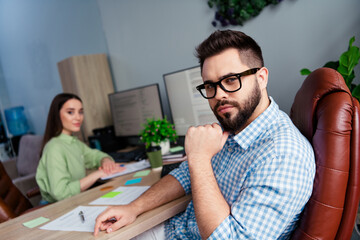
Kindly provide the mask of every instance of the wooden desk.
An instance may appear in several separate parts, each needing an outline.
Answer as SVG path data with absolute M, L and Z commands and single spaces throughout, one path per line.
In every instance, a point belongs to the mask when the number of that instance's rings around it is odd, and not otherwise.
M 71 240 L 76 239 L 129 239 L 155 226 L 169 218 L 184 210 L 190 201 L 191 196 L 185 196 L 143 214 L 139 216 L 134 223 L 109 234 L 100 232 L 96 238 L 89 232 L 82 232 L 54 231 L 42 230 L 38 227 L 31 229 L 21 225 L 40 216 L 48 218 L 52 221 L 70 211 L 80 205 L 88 206 L 88 203 L 94 200 L 120 186 L 123 186 L 126 181 L 133 178 L 133 173 L 109 180 L 110 181 L 102 185 L 67 199 L 49 205 L 37 210 L 0 224 L 0 238 L 10 240 L 24 239 L 29 240 L 34 239 L 38 240 L 51 239 L 67 239 Z M 160 179 L 161 168 L 156 170 L 152 170 L 148 176 L 143 177 L 141 182 L 133 186 L 145 186 L 152 185 Z M 114 188 L 104 191 L 100 190 L 108 185 Z

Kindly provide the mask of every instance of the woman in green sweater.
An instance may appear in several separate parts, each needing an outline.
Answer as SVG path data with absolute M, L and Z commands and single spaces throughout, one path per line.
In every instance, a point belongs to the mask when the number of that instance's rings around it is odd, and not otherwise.
M 55 202 L 77 194 L 87 189 L 91 186 L 100 178 L 122 170 L 120 166 L 114 162 L 112 158 L 106 154 L 98 150 L 90 148 L 71 134 L 75 132 L 79 132 L 84 118 L 83 113 L 82 101 L 79 97 L 73 94 L 63 93 L 57 95 L 52 101 L 49 112 L 43 142 L 41 158 L 37 169 L 36 180 L 39 186 L 42 197 L 42 204 Z M 86 176 L 86 168 L 97 168 L 99 169 Z

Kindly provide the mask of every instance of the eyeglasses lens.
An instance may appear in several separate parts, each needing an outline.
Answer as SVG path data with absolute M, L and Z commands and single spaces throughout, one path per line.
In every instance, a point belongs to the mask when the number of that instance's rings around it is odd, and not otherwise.
M 221 80 L 219 84 L 225 91 L 232 92 L 239 90 L 241 86 L 240 81 L 237 76 L 231 76 L 227 78 Z M 202 92 L 201 92 L 203 96 L 206 96 L 207 98 L 211 98 L 215 96 L 216 92 L 217 83 L 206 83 L 208 84 L 204 84 L 204 89 L 201 89 Z

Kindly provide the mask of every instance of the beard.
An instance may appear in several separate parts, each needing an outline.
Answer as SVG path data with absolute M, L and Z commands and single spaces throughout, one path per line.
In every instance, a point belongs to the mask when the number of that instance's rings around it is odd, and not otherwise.
M 230 133 L 234 134 L 241 130 L 247 121 L 251 116 L 258 105 L 260 101 L 261 97 L 261 93 L 258 84 L 256 84 L 249 97 L 241 107 L 238 102 L 234 101 L 230 101 L 226 100 L 218 101 L 213 109 L 212 109 L 217 119 L 220 123 L 224 131 L 230 132 Z M 227 104 L 231 105 L 238 110 L 236 115 L 232 117 L 232 113 L 225 113 L 223 117 L 219 115 L 217 109 L 221 106 Z

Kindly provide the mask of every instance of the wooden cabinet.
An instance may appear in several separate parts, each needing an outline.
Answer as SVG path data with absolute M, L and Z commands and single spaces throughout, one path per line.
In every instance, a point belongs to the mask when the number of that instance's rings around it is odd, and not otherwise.
M 108 94 L 113 93 L 114 89 L 109 66 L 107 56 L 106 54 L 93 54 L 91 55 L 72 56 L 57 63 L 64 93 L 65 92 L 73 93 L 82 98 L 84 110 L 84 120 L 82 128 L 82 134 L 78 137 L 87 143 L 89 136 L 93 135 L 92 130 L 98 128 L 100 128 L 112 125 L 112 121 L 109 102 L 108 98 Z

